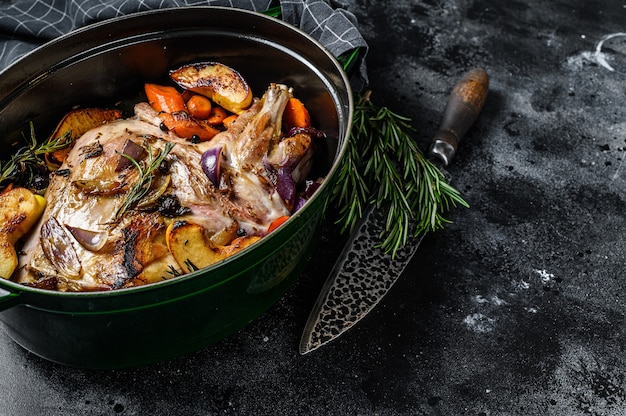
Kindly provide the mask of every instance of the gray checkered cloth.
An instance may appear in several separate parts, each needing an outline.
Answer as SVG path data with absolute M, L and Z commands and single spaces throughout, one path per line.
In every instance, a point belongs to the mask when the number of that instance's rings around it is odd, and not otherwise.
M 366 52 L 368 47 L 357 27 L 357 21 L 353 14 L 347 10 L 348 2 L 335 0 L 145 0 L 0 0 L 0 70 L 14 62 L 23 55 L 52 39 L 93 23 L 136 12 L 165 8 L 189 6 L 225 6 L 261 12 L 280 5 L 282 20 L 299 28 L 309 34 L 327 48 L 334 56 L 338 57 L 358 48 Z M 358 90 L 367 84 L 367 73 L 362 52 L 360 61 L 353 72 L 351 81 L 353 89 Z

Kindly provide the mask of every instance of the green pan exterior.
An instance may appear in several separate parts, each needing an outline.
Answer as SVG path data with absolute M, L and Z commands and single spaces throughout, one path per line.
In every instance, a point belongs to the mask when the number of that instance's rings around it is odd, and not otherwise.
M 305 33 L 276 19 L 252 12 L 219 7 L 194 7 L 160 10 L 132 15 L 93 25 L 52 41 L 22 58 L 0 74 L 0 145 L 6 150 L 33 121 L 36 131 L 51 131 L 63 114 L 76 106 L 118 106 L 132 115 L 132 104 L 139 101 L 144 82 L 167 82 L 167 71 L 182 64 L 210 60 L 233 66 L 247 79 L 258 96 L 270 82 L 282 82 L 295 87 L 309 109 L 315 122 L 329 136 L 316 153 L 314 171 L 327 179 L 307 204 L 278 229 L 251 247 L 211 267 L 180 277 L 146 286 L 107 292 L 66 293 L 30 288 L 5 280 L 0 280 L 0 319 L 8 335 L 28 350 L 51 361 L 82 368 L 123 368 L 161 361 L 192 352 L 217 342 L 245 326 L 268 309 L 282 297 L 302 271 L 319 237 L 320 227 L 344 150 L 352 119 L 353 101 L 347 77 L 334 57 Z

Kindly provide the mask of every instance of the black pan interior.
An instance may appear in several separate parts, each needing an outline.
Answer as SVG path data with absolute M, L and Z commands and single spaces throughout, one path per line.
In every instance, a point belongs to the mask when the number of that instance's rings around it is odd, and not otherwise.
M 118 107 L 132 115 L 132 105 L 143 99 L 143 83 L 148 82 L 169 83 L 168 71 L 186 63 L 205 61 L 218 61 L 237 69 L 251 85 L 255 96 L 260 96 L 270 82 L 282 82 L 294 87 L 295 95 L 302 99 L 310 110 L 314 124 L 329 136 L 320 150 L 322 155 L 318 169 L 327 171 L 335 161 L 346 124 L 349 96 L 332 57 L 312 43 L 310 39 L 282 22 L 254 13 L 228 8 L 198 8 L 163 10 L 128 16 L 106 24 L 97 24 L 51 42 L 23 58 L 0 75 L 0 141 L 3 159 L 23 143 L 21 136 L 28 133 L 29 123 L 33 123 L 37 137 L 47 138 L 64 113 L 75 107 Z

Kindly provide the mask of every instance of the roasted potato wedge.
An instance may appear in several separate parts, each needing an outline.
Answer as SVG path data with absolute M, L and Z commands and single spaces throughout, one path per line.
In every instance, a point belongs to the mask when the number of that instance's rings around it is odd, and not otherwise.
M 166 240 L 168 248 L 181 269 L 186 273 L 209 266 L 230 256 L 260 239 L 258 236 L 247 236 L 237 238 L 227 245 L 216 244 L 207 234 L 204 228 L 200 225 L 182 220 L 171 222 L 166 231 Z
M 89 130 L 98 126 L 104 123 L 122 118 L 122 111 L 115 109 L 86 108 L 73 110 L 67 113 L 59 123 L 50 137 L 50 140 L 60 139 L 69 132 L 69 135 L 65 139 L 72 142 Z M 59 168 L 67 156 L 71 148 L 71 144 L 69 147 L 46 154 L 45 159 L 49 169 L 54 170 Z
M 225 109 L 236 114 L 240 114 L 251 105 L 253 99 L 253 95 L 250 87 L 241 75 L 235 70 L 223 64 L 215 62 L 202 62 L 183 66 L 170 72 L 171 79 L 181 87 L 205 96 Z
M 15 270 L 18 264 L 18 259 L 14 244 L 34 226 L 39 219 L 43 212 L 46 204 L 45 198 L 32 192 L 27 189 L 18 187 L 0 195 L 0 277 L 9 279 Z

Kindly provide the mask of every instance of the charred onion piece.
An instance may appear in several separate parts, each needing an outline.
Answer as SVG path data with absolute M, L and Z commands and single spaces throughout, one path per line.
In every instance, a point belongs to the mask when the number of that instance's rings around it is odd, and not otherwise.
M 306 199 L 309 199 L 317 190 L 321 185 L 323 179 L 319 179 L 315 181 L 309 180 L 308 179 L 305 183 L 305 195 Z
M 131 140 L 126 140 L 126 141 L 119 156 L 118 162 L 114 171 L 119 172 L 126 169 L 132 165 L 131 158 L 138 161 L 146 157 L 147 153 L 144 147 L 136 143 Z
M 298 196 L 296 199 L 294 206 L 292 210 L 293 213 L 297 212 L 299 210 L 304 206 L 307 201 L 308 200 L 301 196 Z
M 296 201 L 296 184 L 292 176 L 291 171 L 288 167 L 282 167 L 277 170 L 276 183 L 276 189 L 278 193 L 285 203 L 285 204 L 290 211 L 293 208 Z
M 236 221 L 233 221 L 223 229 L 217 232 L 210 237 L 210 239 L 213 243 L 224 246 L 229 244 L 238 237 L 239 225 Z
M 66 227 L 70 232 L 74 238 L 78 241 L 81 246 L 90 251 L 95 252 L 99 251 L 106 243 L 107 239 L 107 233 L 105 232 L 92 231 L 83 229 L 76 227 L 71 226 L 66 224 Z
M 76 252 L 68 235 L 64 229 L 54 217 L 45 221 L 41 229 L 40 240 L 44 255 L 57 271 L 62 275 L 69 278 L 76 279 L 80 277 L 82 267 L 80 263 Z
M 292 127 L 287 133 L 284 137 L 291 137 L 297 134 L 307 134 L 315 139 L 322 139 L 326 137 L 326 134 L 322 131 L 313 127 Z
M 305 189 L 301 194 L 297 196 L 292 212 L 296 212 L 304 206 L 304 205 L 311 197 L 317 190 L 321 185 L 321 178 L 316 181 L 308 180 L 305 183 Z
M 143 208 L 151 205 L 156 203 L 160 197 L 164 194 L 168 187 L 170 183 L 171 177 L 170 175 L 159 175 L 157 180 L 158 184 L 155 186 L 153 182 L 152 186 L 152 190 L 137 204 L 137 208 Z

